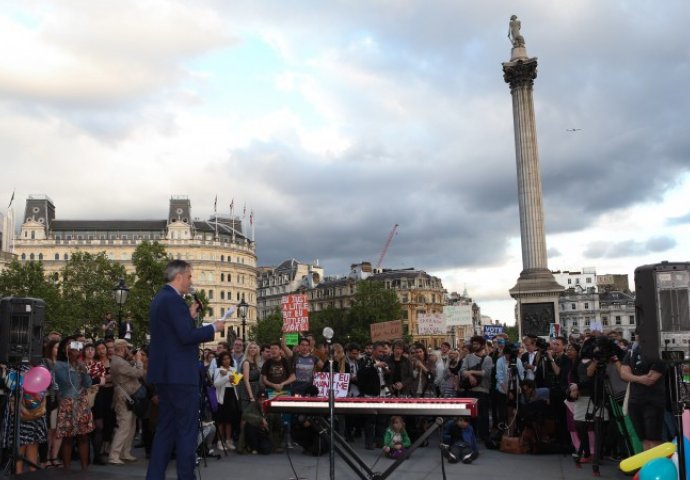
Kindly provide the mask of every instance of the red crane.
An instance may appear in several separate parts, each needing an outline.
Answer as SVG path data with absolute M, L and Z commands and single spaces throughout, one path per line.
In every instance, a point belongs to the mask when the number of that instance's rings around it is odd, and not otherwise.
M 384 258 L 389 248 L 393 238 L 396 233 L 399 226 L 398 224 L 395 224 L 389 234 L 381 253 L 379 257 L 375 268 L 378 269 L 381 267 Z

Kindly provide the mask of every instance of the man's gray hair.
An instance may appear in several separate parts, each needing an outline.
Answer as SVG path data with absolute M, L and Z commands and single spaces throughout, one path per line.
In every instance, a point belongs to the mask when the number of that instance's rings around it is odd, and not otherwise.
M 165 269 L 164 274 L 164 278 L 166 282 L 172 282 L 178 274 L 182 274 L 191 268 L 191 264 L 183 260 L 176 259 L 169 262 Z

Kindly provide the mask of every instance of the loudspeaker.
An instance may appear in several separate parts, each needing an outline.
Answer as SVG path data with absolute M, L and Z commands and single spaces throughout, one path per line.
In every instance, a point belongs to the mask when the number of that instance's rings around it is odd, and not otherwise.
M 637 337 L 642 355 L 651 358 L 662 358 L 678 361 L 690 358 L 690 262 L 663 262 L 658 264 L 640 266 L 635 271 L 635 303 L 637 326 Z
M 45 303 L 42 299 L 15 297 L 8 297 L 0 299 L 0 363 L 14 365 L 27 362 L 33 365 L 40 363 L 43 356 L 43 327 L 45 311 Z

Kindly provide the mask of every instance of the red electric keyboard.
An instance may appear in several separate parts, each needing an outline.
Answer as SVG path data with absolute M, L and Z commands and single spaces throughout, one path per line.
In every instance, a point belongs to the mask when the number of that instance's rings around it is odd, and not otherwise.
M 360 398 L 337 398 L 334 403 L 334 413 L 339 414 L 351 414 L 370 415 L 374 414 L 401 415 L 445 416 L 477 416 L 477 399 L 471 398 L 400 398 L 396 397 L 386 398 Z M 264 407 L 268 413 L 294 413 L 325 414 L 329 412 L 328 397 L 303 397 L 279 396 L 265 402 Z

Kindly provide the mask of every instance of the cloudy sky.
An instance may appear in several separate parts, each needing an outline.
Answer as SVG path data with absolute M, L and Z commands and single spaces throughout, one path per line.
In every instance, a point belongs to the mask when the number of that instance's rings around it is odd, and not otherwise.
M 448 291 L 467 289 L 487 315 L 511 322 L 513 304 L 507 292 L 521 272 L 521 262 L 511 98 L 500 65 L 509 59 L 508 21 L 511 14 L 519 15 L 529 54 L 540 59 L 534 92 L 541 163 L 550 269 L 575 270 L 591 266 L 604 273 L 632 273 L 636 266 L 663 260 L 688 261 L 690 249 L 690 34 L 688 1 L 482 1 L 255 1 L 71 0 L 51 1 L 11 0 L 0 3 L 0 208 L 4 209 L 15 189 L 17 216 L 21 218 L 27 194 L 47 194 L 55 201 L 58 219 L 165 218 L 170 194 L 189 194 L 195 217 L 208 218 L 217 194 L 219 212 L 228 214 L 230 201 L 254 211 L 259 264 L 270 265 L 291 257 L 304 261 L 319 260 L 329 274 L 346 274 L 352 261 L 376 261 L 394 223 L 401 225 L 384 261 L 384 267 L 417 267 L 441 277 Z

